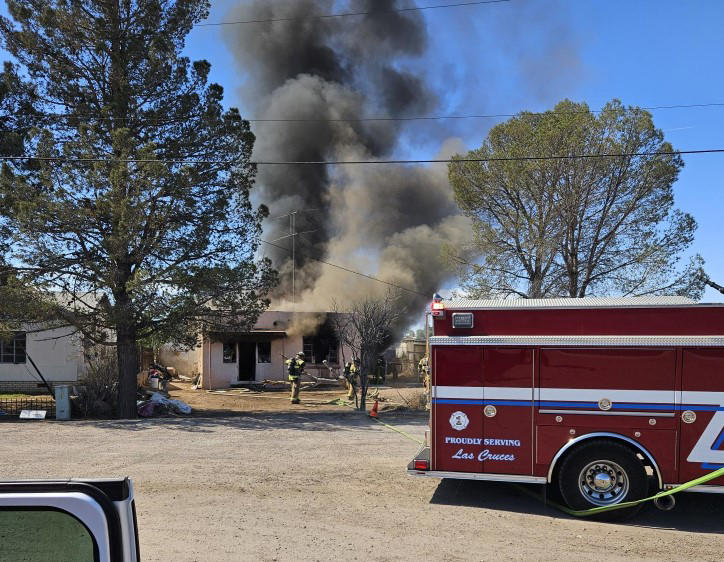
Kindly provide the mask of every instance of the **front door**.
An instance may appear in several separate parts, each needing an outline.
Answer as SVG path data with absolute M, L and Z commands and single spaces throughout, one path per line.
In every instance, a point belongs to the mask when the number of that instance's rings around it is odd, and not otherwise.
M 239 342 L 239 368 L 238 381 L 255 381 L 256 352 L 256 342 Z
M 533 387 L 534 383 L 533 350 L 529 348 L 490 347 L 485 349 L 485 356 L 483 372 L 484 391 L 483 404 L 483 440 L 480 455 L 483 462 L 483 472 L 497 474 L 531 475 L 533 470 Z

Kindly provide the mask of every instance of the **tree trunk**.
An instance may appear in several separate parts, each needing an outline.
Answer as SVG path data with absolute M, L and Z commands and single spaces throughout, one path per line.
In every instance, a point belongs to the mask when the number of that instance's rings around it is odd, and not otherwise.
M 118 369 L 118 418 L 123 419 L 133 419 L 137 417 L 136 397 L 137 389 L 138 357 L 137 334 L 127 292 L 123 290 L 116 293 L 116 303 L 115 310 Z M 119 280 L 121 285 L 125 285 L 127 277 Z M 120 268 L 122 272 L 126 268 Z
M 366 398 L 369 385 L 369 378 L 372 368 L 374 353 L 368 350 L 362 350 L 360 360 L 361 365 L 360 384 L 360 403 L 359 408 L 362 412 L 366 410 Z
M 360 392 L 359 411 L 366 411 L 366 397 L 368 386 L 368 375 L 363 366 L 360 373 Z
M 119 376 L 118 409 L 118 417 L 121 419 L 133 419 L 137 417 L 136 397 L 137 389 L 137 374 L 139 369 L 138 362 L 138 348 L 135 339 L 132 334 L 119 332 L 117 336 L 117 352 Z

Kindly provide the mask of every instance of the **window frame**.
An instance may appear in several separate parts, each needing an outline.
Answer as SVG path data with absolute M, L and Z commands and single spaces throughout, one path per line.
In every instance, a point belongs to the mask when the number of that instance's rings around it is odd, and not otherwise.
M 272 356 L 271 349 L 271 341 L 262 341 L 256 343 L 257 359 L 257 364 L 269 364 L 272 362 L 271 357 Z M 262 355 L 260 351 L 260 345 L 268 346 L 268 354 L 265 354 L 268 359 L 262 362 Z
M 6 339 L 0 337 L 0 364 L 25 364 L 27 361 L 27 332 L 23 331 L 14 331 L 12 338 Z M 22 353 L 22 359 L 18 360 L 19 353 Z M 11 351 L 6 350 L 11 346 Z M 6 361 L 6 357 L 10 357 L 10 359 Z M 23 345 L 18 345 L 21 341 Z
M 81 481 L 77 480 L 66 480 L 4 481 L 0 482 L 0 507 L 14 509 L 20 506 L 38 507 L 44 509 L 56 507 L 75 515 L 89 528 L 95 540 L 99 542 L 99 555 L 101 560 L 109 560 L 113 562 L 140 561 L 135 512 L 131 482 L 125 478 Z M 124 532 L 119 513 L 114 502 L 126 503 L 130 501 L 133 508 L 133 529 L 129 529 L 128 541 L 134 544 L 124 544 Z M 103 515 L 102 523 L 96 516 Z
M 227 364 L 236 364 L 238 357 L 238 347 L 236 342 L 232 343 L 222 342 L 222 363 Z M 231 348 L 231 354 L 230 352 L 231 359 L 227 359 L 227 348 Z
M 313 336 L 303 336 L 303 350 L 305 354 L 306 361 L 311 364 L 321 364 L 323 360 L 327 360 L 330 364 L 335 365 L 339 364 L 339 356 L 340 342 L 335 337 L 332 341 L 329 337 L 315 335 Z M 317 355 L 317 351 L 322 351 L 322 349 L 327 349 L 322 358 Z M 336 342 L 336 347 L 330 344 Z

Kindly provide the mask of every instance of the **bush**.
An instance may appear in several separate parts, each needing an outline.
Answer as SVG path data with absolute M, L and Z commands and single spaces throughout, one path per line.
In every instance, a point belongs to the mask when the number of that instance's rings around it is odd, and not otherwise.
M 73 406 L 75 413 L 81 417 L 100 417 L 104 418 L 111 417 L 117 412 L 118 396 L 118 367 L 115 349 L 111 347 L 98 346 L 86 353 L 86 373 L 80 381 L 76 395 L 73 400 Z

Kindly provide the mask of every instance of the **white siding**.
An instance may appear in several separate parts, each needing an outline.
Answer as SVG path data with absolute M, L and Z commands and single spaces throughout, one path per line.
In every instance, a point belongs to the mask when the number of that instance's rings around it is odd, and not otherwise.
M 79 334 L 73 334 L 73 328 L 61 328 L 26 334 L 26 352 L 34 361 L 45 378 L 50 382 L 75 382 L 82 376 L 84 365 L 81 341 Z M 16 364 L 0 363 L 0 383 L 15 382 L 41 382 L 30 361 L 26 359 L 26 363 Z

